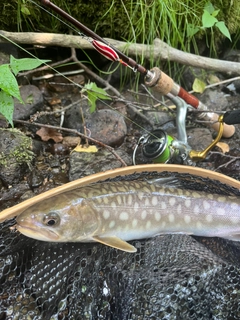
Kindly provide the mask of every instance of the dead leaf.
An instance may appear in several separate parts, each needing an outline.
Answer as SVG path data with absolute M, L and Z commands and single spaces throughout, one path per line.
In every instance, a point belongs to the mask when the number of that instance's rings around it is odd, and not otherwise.
M 218 147 L 222 150 L 223 153 L 229 152 L 230 149 L 228 144 L 223 142 L 219 142 L 215 145 Z
M 196 77 L 192 86 L 192 90 L 193 88 L 194 92 L 199 93 L 203 93 L 205 89 L 206 85 L 204 82 L 197 78 Z
M 73 153 L 73 151 L 77 152 L 81 152 L 94 153 L 98 151 L 97 147 L 94 145 L 77 145 L 72 151 Z
M 57 143 L 62 141 L 63 139 L 62 134 L 59 132 L 57 130 L 43 127 L 40 127 L 42 128 L 35 133 L 40 136 L 43 141 L 49 141 L 51 138 L 55 142 Z

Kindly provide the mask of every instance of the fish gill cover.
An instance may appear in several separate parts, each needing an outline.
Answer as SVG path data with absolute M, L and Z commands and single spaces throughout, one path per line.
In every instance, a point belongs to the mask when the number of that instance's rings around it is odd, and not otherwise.
M 185 235 L 166 235 L 144 240 L 130 242 L 138 249 L 136 253 L 131 254 L 98 244 L 68 243 L 63 244 L 42 242 L 27 238 L 17 233 L 9 232 L 9 227 L 15 223 L 14 218 L 0 225 L 0 320 L 7 319 L 32 319 L 36 320 L 45 319 L 81 320 L 86 319 L 138 320 L 143 319 L 175 319 L 179 320 L 194 319 L 210 319 L 221 320 L 240 319 L 239 291 L 240 287 L 240 243 L 216 238 L 208 238 L 192 237 Z M 194 190 L 204 190 L 210 193 L 226 194 L 239 196 L 239 190 L 212 180 L 185 174 L 174 174 L 181 183 L 182 187 Z M 127 179 L 150 178 L 149 174 L 127 176 Z M 170 175 L 162 172 L 161 176 Z

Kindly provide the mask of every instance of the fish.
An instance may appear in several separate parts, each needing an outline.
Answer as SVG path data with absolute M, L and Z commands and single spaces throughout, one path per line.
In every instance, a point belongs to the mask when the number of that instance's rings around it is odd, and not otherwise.
M 30 206 L 17 217 L 16 229 L 25 236 L 43 241 L 54 242 L 98 242 L 111 247 L 128 252 L 136 252 L 136 248 L 127 241 L 149 238 L 164 234 L 184 234 L 207 237 L 219 237 L 236 241 L 240 241 L 240 197 L 215 194 L 205 192 L 185 189 L 178 186 L 169 186 L 153 181 L 137 180 L 135 181 L 105 181 L 73 189 L 56 195 Z

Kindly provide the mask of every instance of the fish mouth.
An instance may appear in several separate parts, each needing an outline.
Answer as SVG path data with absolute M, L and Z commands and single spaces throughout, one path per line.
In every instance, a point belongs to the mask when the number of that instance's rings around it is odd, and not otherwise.
M 16 227 L 17 230 L 22 234 L 28 237 L 38 240 L 42 241 L 57 242 L 59 241 L 59 235 L 54 232 L 55 231 L 49 230 L 45 230 L 47 229 L 32 227 L 27 225 L 23 225 L 17 224 Z

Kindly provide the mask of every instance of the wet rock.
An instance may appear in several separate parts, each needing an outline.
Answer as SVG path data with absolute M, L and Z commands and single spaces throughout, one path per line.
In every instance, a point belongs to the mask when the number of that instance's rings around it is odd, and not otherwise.
M 83 123 L 82 115 L 84 118 L 85 119 L 90 116 L 88 101 L 81 101 L 80 103 L 66 110 L 64 119 L 64 123 L 63 125 L 64 127 L 76 130 L 80 132 L 83 132 L 83 126 L 82 121 Z
M 23 179 L 23 177 L 27 170 L 33 158 L 33 154 L 31 148 L 32 143 L 31 139 L 23 134 L 23 133 L 16 129 L 0 129 L 0 178 L 3 182 L 4 185 L 9 185 L 17 183 Z
M 225 95 L 226 94 L 222 92 L 218 89 L 214 89 L 210 88 L 212 89 L 206 89 L 202 94 L 198 95 L 197 95 L 201 102 L 203 102 L 208 108 L 208 110 L 219 110 L 217 111 L 227 110 L 228 108 L 228 101 Z
M 101 149 L 96 153 L 73 152 L 70 156 L 70 160 L 69 179 L 71 181 L 75 180 L 81 177 L 87 176 L 96 173 L 101 172 L 112 169 L 121 167 L 122 165 L 116 158 L 115 156 L 105 149 Z M 122 149 L 117 149 L 116 152 L 126 163 L 128 165 L 132 165 L 132 160 L 131 155 L 127 154 L 126 150 Z
M 36 111 L 40 110 L 43 104 L 43 97 L 41 92 L 36 86 L 32 85 L 25 85 L 20 88 L 20 93 L 23 100 L 25 104 L 21 104 L 17 99 L 14 99 L 14 111 L 13 118 L 16 120 L 28 119 L 30 115 L 34 114 Z
M 43 184 L 44 178 L 40 171 L 34 168 L 30 173 L 27 178 L 27 181 L 29 185 L 32 188 L 36 188 Z
M 113 110 L 105 109 L 96 112 L 92 114 L 90 118 L 86 120 L 86 127 L 91 131 L 91 137 L 113 147 L 119 146 L 123 143 L 125 135 L 127 134 L 127 127 L 123 116 L 119 113 Z

